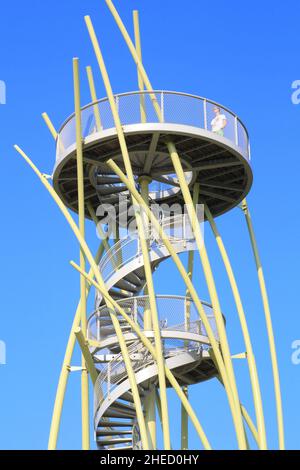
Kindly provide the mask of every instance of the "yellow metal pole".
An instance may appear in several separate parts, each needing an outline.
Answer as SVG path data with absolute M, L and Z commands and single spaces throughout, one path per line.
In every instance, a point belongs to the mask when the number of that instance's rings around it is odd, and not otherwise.
M 166 247 L 181 275 L 185 284 L 189 291 L 202 321 L 213 350 L 216 363 L 225 388 L 235 427 L 236 433 L 240 432 L 239 424 L 237 420 L 237 416 L 236 407 L 225 367 L 221 353 L 210 324 L 205 312 L 203 306 L 193 285 L 180 259 L 158 221 L 154 215 L 149 209 L 136 189 L 134 184 L 131 183 L 115 162 L 110 158 L 106 163 L 119 177 L 126 186 L 137 201 L 143 208 L 155 229 L 159 234 L 160 238 Z
M 160 399 L 159 392 L 156 387 L 155 392 L 155 398 L 158 414 L 161 426 L 162 429 L 162 418 L 161 407 L 161 403 Z
M 146 400 L 145 405 L 145 412 L 146 424 L 148 433 L 148 437 L 151 448 L 155 450 L 157 445 L 156 440 L 156 422 L 155 399 L 155 387 L 152 387 L 152 389 L 149 393 Z M 147 176 L 143 176 L 139 178 L 141 190 L 141 195 L 143 199 L 149 208 L 149 184 L 152 180 Z M 144 330 L 152 330 L 152 320 L 150 304 L 146 298 L 146 303 L 144 311 Z M 145 232 L 148 238 L 149 235 L 149 219 L 143 211 L 142 218 L 144 226 L 144 234 Z M 148 288 L 147 285 L 144 290 L 144 295 L 149 295 Z M 149 242 L 147 239 L 147 243 L 149 246 Z
M 99 103 L 97 103 L 97 99 L 96 91 L 95 86 L 92 69 L 91 66 L 87 66 L 86 69 L 88 80 L 90 91 L 92 102 L 96 103 L 93 107 L 97 132 L 101 131 L 102 129 L 101 118 L 100 116 Z
M 61 152 L 65 151 L 64 150 L 64 147 L 62 142 L 60 139 L 60 137 L 55 128 L 47 113 L 45 112 L 41 114 L 53 138 L 58 141 L 57 144 Z
M 103 243 L 106 251 L 110 250 L 110 246 L 100 225 L 95 212 L 89 200 L 87 203 L 87 208 L 90 215 L 92 219 L 95 224 L 98 233 L 103 240 Z
M 84 335 L 81 328 L 77 327 L 74 331 L 77 340 L 82 352 L 83 357 L 84 357 L 87 369 L 87 370 L 90 374 L 91 379 L 93 384 L 95 384 L 98 374 L 94 364 L 93 358 L 90 352 L 89 348 L 89 344 Z
M 155 398 L 155 387 L 152 387 L 147 396 L 144 404 L 145 414 L 146 425 L 148 436 L 149 443 L 150 447 L 150 450 L 156 450 L 156 421 Z
M 39 178 L 54 200 L 63 214 L 79 243 L 90 265 L 97 282 L 97 286 L 101 287 L 101 293 L 106 292 L 108 295 L 104 282 L 90 250 L 85 240 L 82 236 L 78 227 L 60 198 L 54 189 L 49 183 L 46 178 L 38 169 L 25 153 L 18 145 L 13 146 L 29 165 Z M 110 310 L 112 320 L 120 346 L 128 376 L 131 389 L 136 410 L 138 424 L 140 428 L 142 442 L 144 450 L 148 450 L 148 446 L 147 435 L 143 413 L 141 402 L 137 385 L 129 354 L 127 348 L 119 323 L 113 312 Z M 112 301 L 109 295 L 108 309 Z M 80 271 L 83 276 L 86 277 L 86 273 L 84 271 Z
M 149 351 L 153 357 L 157 362 L 157 357 L 156 350 L 150 341 L 140 329 L 138 325 L 131 319 L 114 299 L 110 297 L 109 293 L 102 288 L 98 283 L 94 281 L 92 277 L 82 271 L 80 267 L 72 261 L 69 263 L 79 272 L 84 275 L 88 281 L 98 289 L 105 298 L 109 300 L 115 309 L 121 314 L 141 340 L 143 344 Z M 211 447 L 196 415 L 194 411 L 173 374 L 164 362 L 165 373 L 168 380 L 182 402 L 201 440 L 205 449 L 210 451 Z
M 249 428 L 252 434 L 254 439 L 256 442 L 258 446 L 260 446 L 260 442 L 258 433 L 252 420 L 246 409 L 242 404 L 241 406 L 241 410 L 243 417 Z
M 121 32 L 126 43 L 137 66 L 141 77 L 148 91 L 152 91 L 153 89 L 139 56 L 131 39 L 119 15 L 111 0 L 105 0 Z M 148 93 L 153 103 L 153 105 L 159 121 L 162 121 L 162 115 L 160 107 L 156 97 L 154 93 Z
M 229 258 L 222 239 L 215 222 L 209 209 L 206 205 L 205 208 L 205 213 L 214 234 L 229 280 L 236 306 L 242 331 L 246 349 L 246 355 L 248 362 L 250 379 L 252 388 L 253 397 L 255 408 L 259 439 L 259 447 L 263 450 L 267 448 L 266 435 L 264 417 L 260 387 L 255 358 L 248 328 L 246 318 L 237 284 Z
M 153 387 L 148 396 L 145 402 L 145 415 L 149 441 L 152 449 L 156 449 L 156 422 L 155 401 L 156 399 L 155 388 Z M 140 32 L 139 21 L 139 14 L 137 10 L 133 10 L 133 16 L 135 43 L 136 50 L 140 60 L 142 61 L 142 56 Z M 152 181 L 146 177 L 140 178 L 141 190 L 141 194 L 146 204 L 148 204 L 149 188 L 149 183 Z M 150 307 L 148 300 L 144 310 L 144 330 L 151 330 L 152 326 Z M 142 93 L 140 96 L 140 106 L 141 122 L 145 124 L 146 120 L 145 101 L 145 97 Z M 138 86 L 141 93 L 144 89 L 144 85 L 142 77 L 137 67 L 138 82 Z M 148 295 L 147 286 L 144 290 L 144 295 Z M 147 227 L 150 222 L 146 219 Z M 160 413 L 161 411 L 161 403 L 160 405 Z
M 164 447 L 166 450 L 170 449 L 170 436 L 169 425 L 168 406 L 166 386 L 166 381 L 164 371 L 164 359 L 157 309 L 150 262 L 147 244 L 144 234 L 142 221 L 139 213 L 139 209 L 135 203 L 133 197 L 133 203 L 137 209 L 135 213 L 144 263 L 145 274 L 149 295 L 150 307 L 155 340 L 155 346 L 157 350 L 157 361 L 159 384 L 162 403 L 163 422 L 164 430 L 163 434 L 164 442 Z M 122 127 L 113 94 L 109 78 L 100 48 L 90 17 L 86 15 L 85 19 L 88 31 L 90 36 L 106 90 L 118 136 L 120 146 L 127 174 L 131 183 L 135 183 L 129 155 Z
M 141 42 L 140 35 L 139 18 L 139 14 L 137 10 L 134 10 L 133 13 L 134 30 L 135 42 L 135 47 L 140 61 L 142 62 L 142 57 Z M 146 122 L 145 99 L 145 98 L 144 94 L 140 94 L 140 106 L 141 122 L 144 123 Z M 142 93 L 144 90 L 144 85 L 143 80 L 138 68 L 137 67 L 138 79 L 138 83 L 139 89 Z
M 73 65 L 74 96 L 75 106 L 76 140 L 77 181 L 78 185 L 78 206 L 79 230 L 82 237 L 85 238 L 85 214 L 84 191 L 83 155 L 82 148 L 82 137 L 81 120 L 80 97 L 79 66 L 79 62 L 78 58 L 73 58 Z M 87 451 L 90 447 L 90 435 L 89 412 L 89 392 L 88 377 L 84 357 L 82 356 L 81 390 L 82 398 L 82 448 Z M 84 332 L 86 331 L 86 292 L 85 279 L 81 275 L 80 280 L 81 312 L 81 325 Z M 85 257 L 82 249 L 80 247 L 80 265 L 83 270 L 85 270 Z
M 284 450 L 285 448 L 284 427 L 282 405 L 282 401 L 280 385 L 280 381 L 278 365 L 274 334 L 270 309 L 268 296 L 261 261 L 255 236 L 252 221 L 246 199 L 244 199 L 242 203 L 242 209 L 245 215 L 251 243 L 256 265 L 259 284 L 260 288 L 264 311 L 267 331 L 270 351 L 274 384 L 277 415 L 277 422 L 279 442 L 279 446 L 280 450 Z
M 245 434 L 239 402 L 238 390 L 236 384 L 234 371 L 231 359 L 231 355 L 227 338 L 223 316 L 221 312 L 219 301 L 214 280 L 213 275 L 203 239 L 191 196 L 185 177 L 181 162 L 175 146 L 173 142 L 168 141 L 167 146 L 180 186 L 186 208 L 188 212 L 199 253 L 207 285 L 213 308 L 223 356 L 225 365 L 227 371 L 231 389 L 235 403 L 237 423 L 238 437 L 241 448 L 247 449 Z
M 188 417 L 186 412 L 183 406 L 181 406 L 181 450 L 188 450 Z M 188 288 L 186 289 L 185 312 L 185 322 L 186 330 L 189 331 L 190 325 L 190 312 L 191 304 L 190 300 L 187 300 L 190 296 Z M 188 275 L 192 281 L 193 276 L 194 258 L 194 251 L 189 251 L 188 256 L 188 270 L 187 268 Z M 199 197 L 199 183 L 195 183 L 193 190 L 193 202 L 195 208 L 197 204 Z M 183 391 L 188 399 L 188 386 L 183 387 Z
M 50 132 L 54 139 L 55 141 L 57 137 L 57 132 L 54 127 L 54 126 L 47 113 L 45 112 L 41 114 Z

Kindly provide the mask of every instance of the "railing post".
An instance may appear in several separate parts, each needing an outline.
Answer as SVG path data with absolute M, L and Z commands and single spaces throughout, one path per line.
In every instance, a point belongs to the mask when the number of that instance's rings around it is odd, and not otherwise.
M 161 92 L 161 114 L 162 122 L 166 121 L 165 120 L 164 113 L 164 94 L 165 93 Z
M 111 380 L 111 362 L 108 362 L 107 377 L 107 396 L 108 400 L 110 400 L 110 396 Z
M 137 324 L 138 324 L 137 311 L 137 298 L 134 298 L 133 301 L 134 302 L 133 305 L 133 321 Z
M 238 139 L 238 120 L 236 115 L 235 118 L 235 143 L 238 147 L 239 144 Z
M 97 317 L 96 321 L 97 329 L 97 341 L 100 341 L 100 314 L 101 313 L 97 312 Z
M 117 94 L 115 97 L 116 106 L 118 114 L 119 114 L 119 97 Z
M 183 239 L 184 247 L 186 247 L 186 238 L 187 240 L 186 233 L 186 215 L 184 212 L 183 217 Z
M 204 129 L 206 130 L 208 129 L 207 122 L 207 101 L 205 98 L 203 101 L 203 105 L 204 121 Z
M 203 331 L 202 326 L 202 320 L 200 320 L 199 323 L 199 335 L 203 334 L 202 333 L 202 329 Z M 207 336 L 207 333 L 206 334 Z

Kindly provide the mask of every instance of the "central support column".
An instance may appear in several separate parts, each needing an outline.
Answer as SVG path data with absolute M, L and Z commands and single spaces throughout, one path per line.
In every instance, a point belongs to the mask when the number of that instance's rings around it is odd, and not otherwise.
M 155 402 L 156 398 L 155 391 L 155 387 L 151 387 L 151 391 L 149 393 L 145 402 L 145 419 L 146 425 L 149 444 L 151 450 L 155 450 L 157 445 L 156 440 L 156 417 Z M 141 195 L 143 199 L 149 208 L 149 185 L 152 180 L 149 176 L 141 176 L 139 179 L 141 190 Z M 144 316 L 144 330 L 152 330 L 153 328 L 151 319 L 151 315 L 149 299 L 145 299 Z M 142 215 L 142 219 L 144 227 L 144 232 L 148 238 L 150 234 L 149 225 L 149 220 L 146 214 L 143 211 Z M 144 295 L 148 296 L 148 290 L 147 285 L 144 289 Z M 149 239 L 146 240 L 149 242 Z

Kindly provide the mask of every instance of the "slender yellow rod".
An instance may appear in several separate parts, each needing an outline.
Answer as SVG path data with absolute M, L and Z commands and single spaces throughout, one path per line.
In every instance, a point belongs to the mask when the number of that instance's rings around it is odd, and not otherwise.
M 89 200 L 87 203 L 87 208 L 90 215 L 92 219 L 96 226 L 98 234 L 100 235 L 101 239 L 103 239 L 103 243 L 106 251 L 108 251 L 110 250 L 110 246 L 105 235 L 105 232 L 103 231 L 101 226 L 98 220 L 95 212 Z
M 259 284 L 260 288 L 264 311 L 269 344 L 271 359 L 273 376 L 275 395 L 277 415 L 277 422 L 279 442 L 279 446 L 280 450 L 284 450 L 285 448 L 284 427 L 280 381 L 277 357 L 274 334 L 271 315 L 268 296 L 264 276 L 262 265 L 258 249 L 250 213 L 246 199 L 244 199 L 242 203 L 242 209 L 245 215 L 251 243 L 256 265 Z
M 133 43 L 119 15 L 111 0 L 105 0 L 119 28 L 135 62 L 138 68 L 141 77 L 148 91 L 152 91 L 153 89 L 145 70 Z M 160 122 L 163 121 L 160 107 L 156 97 L 154 93 L 148 93 L 151 99 L 156 113 Z
M 181 406 L 181 450 L 188 450 L 188 417 L 186 412 L 183 406 Z M 193 277 L 194 259 L 195 250 L 191 250 L 188 254 L 188 264 L 187 271 L 191 281 L 192 281 Z M 187 300 L 185 302 L 185 325 L 187 332 L 190 328 L 190 319 L 191 301 Z M 195 183 L 193 190 L 193 202 L 195 208 L 198 203 L 199 195 L 199 183 Z M 188 398 L 188 386 L 183 387 L 183 391 Z M 186 299 L 189 299 L 190 298 L 190 294 L 188 289 L 186 289 Z
M 146 400 L 145 404 L 146 420 L 146 424 L 151 448 L 155 450 L 157 445 L 156 430 L 156 423 L 155 400 L 155 386 L 149 393 Z M 141 195 L 143 199 L 149 208 L 149 184 L 152 180 L 147 176 L 143 176 L 139 178 L 141 190 Z M 151 307 L 149 301 L 147 301 L 144 310 L 144 330 L 152 330 L 152 322 Z M 149 224 L 149 220 L 146 214 L 143 211 L 142 218 L 144 226 L 144 231 L 148 232 Z M 148 296 L 149 294 L 148 288 L 147 284 L 144 290 L 144 295 Z M 148 246 L 149 246 L 148 238 L 147 240 Z
M 56 130 L 54 126 L 47 113 L 45 112 L 41 114 L 50 132 L 54 139 L 55 141 L 58 135 Z
M 85 238 L 85 213 L 84 190 L 84 179 L 83 162 L 82 139 L 81 118 L 80 95 L 79 66 L 79 58 L 73 58 L 73 74 L 74 90 L 75 112 L 76 138 L 76 151 L 77 173 L 78 204 L 79 230 L 82 238 Z M 88 450 L 90 447 L 90 434 L 89 411 L 89 389 L 87 368 L 85 364 L 84 356 L 82 356 L 81 390 L 82 410 L 82 446 L 83 450 Z M 84 332 L 86 331 L 86 291 L 85 280 L 83 276 L 80 277 L 81 317 L 81 325 Z M 83 251 L 80 247 L 80 265 L 84 271 L 85 269 L 85 256 Z
M 80 323 L 81 312 L 80 299 L 79 301 L 69 336 L 58 383 L 54 405 L 48 443 L 48 450 L 54 450 L 56 449 L 62 412 L 66 388 L 70 370 L 70 366 L 76 340 L 74 332 L 77 327 L 79 327 Z M 102 240 L 95 256 L 95 263 L 98 264 L 103 254 L 105 248 Z M 86 290 L 87 288 L 86 296 L 88 296 L 90 289 L 90 284 L 88 284 Z M 89 271 L 89 276 L 93 276 L 92 270 Z
M 260 441 L 257 429 L 256 429 L 254 424 L 251 418 L 246 409 L 242 404 L 241 406 L 241 410 L 243 417 L 249 428 L 252 434 L 254 439 L 256 442 L 259 447 L 260 445 Z
M 65 151 L 64 150 L 64 147 L 59 135 L 56 130 L 51 120 L 46 112 L 45 112 L 41 114 L 51 134 L 55 141 L 57 140 L 57 145 L 58 145 L 61 152 Z
M 158 389 L 156 387 L 155 389 L 155 397 L 156 405 L 160 422 L 162 429 L 162 418 L 161 407 L 161 403 Z
M 141 42 L 140 33 L 139 18 L 139 14 L 137 10 L 134 10 L 133 13 L 134 32 L 135 40 L 135 47 L 140 61 L 142 62 L 142 55 Z M 144 94 L 140 94 L 140 106 L 141 122 L 144 123 L 146 122 L 145 99 L 145 98 Z M 141 93 L 144 89 L 144 85 L 142 76 L 137 66 L 138 82 L 138 86 Z
M 235 420 L 239 444 L 242 449 L 247 447 L 241 412 L 239 402 L 239 398 L 231 356 L 223 316 L 221 310 L 215 283 L 212 271 L 199 224 L 197 220 L 197 216 L 192 199 L 179 156 L 174 143 L 168 140 L 167 146 L 179 183 L 182 194 L 192 227 L 199 253 L 207 285 L 213 308 L 223 356 L 225 365 L 227 371 L 231 389 L 235 403 L 236 412 L 235 414 L 236 420 Z
M 160 238 L 166 247 L 172 258 L 178 270 L 182 277 L 185 284 L 189 291 L 196 308 L 202 321 L 214 353 L 214 360 L 218 369 L 224 385 L 236 430 L 237 433 L 236 408 L 227 374 L 219 347 L 208 319 L 202 304 L 194 287 L 180 259 L 167 236 L 155 216 L 147 206 L 138 192 L 119 167 L 111 158 L 106 163 L 119 177 L 126 186 L 137 201 L 147 214 L 156 231 L 159 233 Z
M 259 439 L 259 448 L 263 450 L 267 448 L 266 434 L 263 409 L 261 393 L 255 358 L 249 332 L 245 314 L 237 284 L 229 258 L 221 236 L 219 232 L 215 221 L 208 207 L 205 204 L 205 213 L 213 232 L 222 258 L 227 274 L 232 291 L 236 306 L 242 331 L 246 349 L 246 353 L 248 362 L 249 372 L 256 415 Z
M 71 265 L 79 272 L 84 275 L 89 282 L 93 285 L 102 293 L 103 297 L 107 298 L 112 304 L 115 310 L 117 310 L 123 317 L 140 339 L 143 344 L 149 351 L 156 362 L 157 358 L 156 350 L 151 342 L 140 329 L 138 325 L 129 317 L 118 303 L 114 299 L 110 297 L 109 293 L 102 288 L 98 283 L 94 281 L 92 277 L 82 271 L 80 267 L 75 263 L 71 261 Z M 173 387 L 179 398 L 185 407 L 190 418 L 206 450 L 210 450 L 211 448 L 210 444 L 194 411 L 173 374 L 164 362 L 165 374 L 172 387 Z
M 100 113 L 99 107 L 99 103 L 96 103 L 97 101 L 97 96 L 96 91 L 93 74 L 91 66 L 87 66 L 86 69 L 88 80 L 89 86 L 92 102 L 95 102 L 96 104 L 93 106 L 95 119 L 96 127 L 97 132 L 101 131 L 102 127 Z
M 95 384 L 98 374 L 94 364 L 93 358 L 90 352 L 88 342 L 80 327 L 77 327 L 74 331 L 77 340 L 82 352 L 83 357 L 84 357 L 87 369 L 90 374 L 91 379 L 93 384 Z
M 38 169 L 31 160 L 19 146 L 15 145 L 14 147 L 17 151 L 25 160 L 37 175 L 56 203 L 63 214 L 79 243 L 90 265 L 94 275 L 97 281 L 97 285 L 101 285 L 103 290 L 106 291 L 106 288 L 100 272 L 89 248 L 84 238 L 82 237 L 78 227 L 60 198 L 53 188 L 42 173 Z M 144 449 L 148 450 L 149 446 L 148 445 L 147 435 L 141 401 L 134 373 L 129 355 L 125 341 L 118 321 L 110 310 L 112 320 L 120 346 L 126 368 L 136 410 L 137 420 L 140 428 L 142 444 Z M 108 302 L 108 309 L 110 304 Z
M 144 233 L 143 224 L 138 207 L 135 213 L 141 248 L 144 261 L 144 268 L 146 281 L 149 294 L 150 308 L 157 352 L 157 362 L 160 393 L 162 404 L 163 422 L 164 432 L 163 430 L 164 447 L 166 450 L 170 449 L 170 437 L 167 394 L 166 385 L 166 381 L 164 371 L 164 360 L 162 343 L 160 333 L 160 328 L 156 303 L 155 293 L 153 284 L 152 273 L 147 243 Z M 90 18 L 89 16 L 85 16 L 85 20 L 90 37 L 101 73 L 112 113 L 117 132 L 122 155 L 127 175 L 131 183 L 134 184 L 134 178 L 129 155 L 120 119 L 115 102 L 109 78 L 100 47 Z M 133 205 L 136 206 L 135 202 L 133 197 Z
M 150 450 L 156 450 L 156 421 L 155 398 L 155 387 L 152 387 L 152 388 L 148 393 L 144 404 L 146 424 L 148 434 L 148 438 L 150 447 Z

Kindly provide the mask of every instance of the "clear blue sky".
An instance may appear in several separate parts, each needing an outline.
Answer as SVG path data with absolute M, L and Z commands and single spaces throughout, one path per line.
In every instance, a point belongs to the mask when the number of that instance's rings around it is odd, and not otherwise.
M 78 296 L 79 287 L 78 276 L 69 265 L 69 259 L 78 259 L 78 247 L 64 220 L 45 190 L 12 147 L 16 142 L 26 150 L 42 171 L 51 173 L 55 157 L 53 141 L 41 117 L 42 111 L 47 111 L 57 127 L 73 110 L 72 81 L 72 57 L 79 56 L 83 74 L 85 65 L 91 64 L 96 73 L 97 68 L 83 18 L 90 13 L 100 38 L 115 93 L 137 89 L 135 67 L 103 0 L 29 0 L 23 3 L 19 0 L 1 4 L 0 53 L 0 77 L 7 85 L 7 105 L 0 105 L 1 193 L 1 299 L 0 338 L 7 343 L 7 365 L 0 367 L 0 448 L 46 449 L 53 402 L 61 363 Z M 299 303 L 299 220 L 297 204 L 299 189 L 299 141 L 300 107 L 291 103 L 291 82 L 300 78 L 299 61 L 299 2 L 249 1 L 237 2 L 187 0 L 183 1 L 139 0 L 123 2 L 116 0 L 116 5 L 132 33 L 131 10 L 140 9 L 144 61 L 156 88 L 184 91 L 208 97 L 229 107 L 239 115 L 250 131 L 254 180 L 249 198 L 269 291 L 281 374 L 287 448 L 300 448 L 299 419 L 300 367 L 291 363 L 291 342 L 300 338 Z M 238 276 L 251 330 L 261 378 L 270 448 L 277 447 L 275 410 L 270 361 L 262 309 L 254 266 L 242 213 L 237 209 L 217 220 Z M 198 412 L 214 448 L 235 448 L 236 443 L 225 397 L 216 381 L 191 388 L 191 400 Z M 206 238 L 227 322 L 233 353 L 244 351 L 233 302 L 215 244 L 207 228 Z M 59 443 L 59 448 L 80 448 L 80 428 L 79 376 L 75 372 L 70 378 Z M 176 272 L 166 277 L 169 261 L 161 268 L 155 280 L 160 293 L 184 293 L 184 288 Z M 236 366 L 242 399 L 253 415 L 246 364 L 241 360 Z M 178 446 L 179 404 L 172 399 L 171 411 L 177 423 L 173 427 L 173 446 Z M 198 287 L 202 297 L 208 298 L 197 266 Z M 89 101 L 87 82 L 83 77 L 82 103 Z M 103 83 L 97 74 L 97 95 L 104 96 Z M 191 430 L 191 447 L 197 448 L 199 441 Z M 95 239 L 93 229 L 88 226 L 88 239 Z M 73 363 L 78 364 L 78 351 Z

